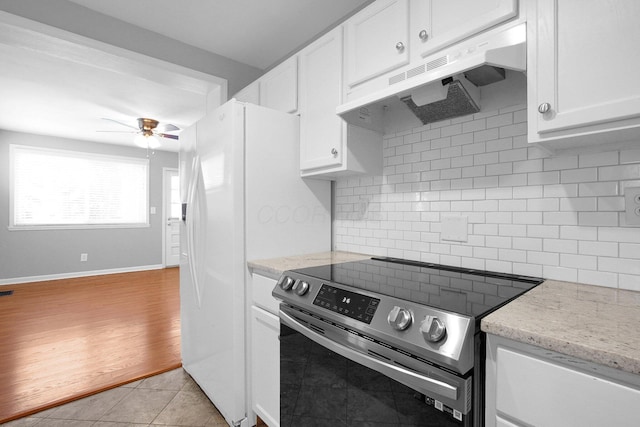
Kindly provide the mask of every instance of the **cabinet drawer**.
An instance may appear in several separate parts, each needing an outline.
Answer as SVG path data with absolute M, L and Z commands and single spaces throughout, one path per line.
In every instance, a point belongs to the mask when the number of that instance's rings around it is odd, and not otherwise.
M 541 359 L 516 352 L 499 346 L 497 352 L 497 366 L 496 407 L 498 416 L 503 414 L 526 425 L 545 426 L 637 426 L 637 422 L 640 417 L 640 390 L 578 371 Z

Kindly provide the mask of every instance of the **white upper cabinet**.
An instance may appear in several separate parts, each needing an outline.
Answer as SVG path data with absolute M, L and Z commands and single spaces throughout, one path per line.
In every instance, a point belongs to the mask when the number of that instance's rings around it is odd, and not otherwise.
M 509 19 L 515 17 L 518 13 L 518 0 L 410 0 L 411 19 L 410 44 L 412 60 L 420 60 L 428 55 Z
M 528 33 L 528 108 L 529 142 L 551 141 L 547 146 L 554 149 L 570 148 L 581 145 L 611 142 L 622 142 L 638 138 L 640 134 L 640 80 L 637 73 L 640 68 L 640 50 L 636 44 L 640 39 L 640 26 L 637 19 L 640 15 L 640 2 L 633 0 L 603 1 L 598 0 L 544 0 L 530 3 Z
M 260 85 L 260 105 L 269 108 L 289 113 L 293 113 L 297 111 L 298 107 L 298 85 L 297 81 L 298 71 L 298 57 L 294 55 L 268 72 L 259 79 Z
M 408 0 L 378 0 L 351 18 L 346 23 L 346 55 L 347 59 L 346 78 L 348 86 L 352 86 L 409 63 L 408 31 L 409 27 L 409 11 Z
M 426 58 L 456 43 L 485 31 L 511 19 L 518 17 L 518 0 L 378 0 L 352 17 L 345 23 L 346 69 L 345 101 L 351 101 L 383 89 L 404 79 L 404 72 L 423 65 Z
M 258 79 L 235 94 L 234 98 L 241 102 L 251 103 L 256 105 L 260 105 L 260 83 Z
M 335 167 L 342 165 L 344 152 L 343 145 L 345 126 L 341 118 L 335 114 L 335 107 L 341 103 L 342 63 L 342 27 L 338 27 L 299 53 L 300 61 L 300 123 L 301 143 L 300 162 L 301 170 L 306 171 L 318 168 Z
M 301 176 L 331 179 L 337 176 L 355 173 L 380 173 L 382 165 L 382 136 L 375 132 L 349 126 L 336 114 L 336 107 L 342 102 L 343 48 L 343 27 L 337 27 L 299 52 L 300 64 L 300 164 Z

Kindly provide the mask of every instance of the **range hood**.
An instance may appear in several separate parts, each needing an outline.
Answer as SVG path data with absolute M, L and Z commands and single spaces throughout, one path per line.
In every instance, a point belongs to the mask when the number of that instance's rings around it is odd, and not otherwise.
M 404 104 L 423 124 L 478 112 L 480 108 L 479 87 L 504 79 L 505 70 L 526 71 L 526 23 L 521 23 L 516 25 L 511 24 L 465 41 L 425 58 L 420 64 L 413 63 L 389 77 L 384 88 L 354 99 L 337 107 L 336 113 L 349 123 L 378 131 L 383 131 L 382 116 L 389 105 Z

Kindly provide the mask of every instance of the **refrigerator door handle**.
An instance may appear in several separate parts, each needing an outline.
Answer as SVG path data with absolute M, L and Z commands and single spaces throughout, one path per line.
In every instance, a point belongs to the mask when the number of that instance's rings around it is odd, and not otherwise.
M 200 286 L 198 272 L 196 265 L 197 263 L 194 238 L 195 230 L 195 216 L 194 212 L 196 207 L 195 205 L 199 179 L 201 170 L 199 156 L 196 155 L 193 160 L 192 171 L 192 175 L 188 193 L 188 202 L 187 209 L 189 210 L 189 214 L 186 219 L 186 236 L 188 251 L 188 260 L 189 268 L 195 293 L 197 305 L 200 309 L 201 305 Z

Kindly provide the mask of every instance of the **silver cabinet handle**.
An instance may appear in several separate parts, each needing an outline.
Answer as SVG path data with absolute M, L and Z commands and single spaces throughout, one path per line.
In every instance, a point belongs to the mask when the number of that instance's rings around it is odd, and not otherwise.
M 396 43 L 395 48 L 396 48 L 398 52 L 400 52 L 404 51 L 405 47 L 404 43 L 401 42 L 397 42 L 399 43 Z
M 540 104 L 538 108 L 539 113 L 544 114 L 550 111 L 551 107 L 550 103 L 545 102 L 545 103 Z
M 336 148 L 332 148 L 331 151 L 331 155 L 332 153 L 333 157 L 337 157 L 338 153 L 337 149 Z
M 419 37 L 422 41 L 426 41 L 428 39 L 428 35 L 427 31 L 423 29 L 419 33 Z

